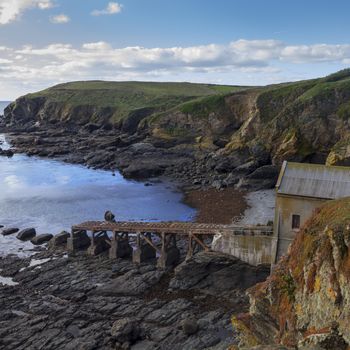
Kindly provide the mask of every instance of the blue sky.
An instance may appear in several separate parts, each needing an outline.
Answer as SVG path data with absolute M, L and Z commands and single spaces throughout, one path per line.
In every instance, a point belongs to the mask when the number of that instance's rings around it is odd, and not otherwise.
M 350 22 L 348 18 L 350 11 L 350 1 L 300 0 L 287 1 L 279 0 L 125 0 L 117 1 L 91 0 L 0 0 L 0 99 L 12 99 L 22 94 L 44 88 L 63 81 L 96 79 L 121 80 L 185 81 L 251 85 L 257 85 L 317 77 L 350 66 Z

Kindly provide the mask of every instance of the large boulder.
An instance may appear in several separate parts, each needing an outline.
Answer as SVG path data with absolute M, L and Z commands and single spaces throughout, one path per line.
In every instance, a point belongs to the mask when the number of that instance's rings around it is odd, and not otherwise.
M 113 323 L 111 330 L 111 334 L 118 343 L 123 343 L 127 342 L 132 344 L 133 343 L 140 337 L 140 329 L 139 322 L 135 319 L 127 317 L 128 318 L 123 318 L 118 320 Z
M 33 228 L 28 228 L 23 230 L 22 229 L 19 233 L 18 231 L 17 237 L 18 239 L 24 241 L 29 240 L 36 236 L 36 230 Z
M 276 184 L 278 178 L 279 172 L 279 167 L 274 165 L 267 165 L 260 167 L 244 178 L 241 179 L 237 185 L 237 187 L 241 189 L 245 189 L 254 191 L 269 188 L 273 188 Z
M 141 161 L 133 163 L 132 163 L 127 167 L 124 169 L 122 169 L 122 173 L 125 177 L 130 178 L 134 178 L 143 179 L 152 177 L 159 176 L 164 172 L 164 168 L 156 161 L 148 160 L 150 161 Z
M 174 290 L 204 290 L 207 294 L 218 295 L 217 294 L 230 296 L 231 292 L 237 290 L 244 290 L 256 284 L 257 282 L 264 281 L 269 274 L 269 268 L 261 266 L 256 267 L 248 264 L 232 256 L 216 252 L 201 252 L 179 265 L 175 270 L 175 274 L 170 282 L 169 287 Z
M 40 245 L 45 243 L 49 241 L 53 238 L 53 235 L 51 234 L 41 234 L 36 236 L 31 239 L 31 243 L 35 245 Z
M 2 235 L 5 236 L 13 234 L 18 232 L 20 230 L 17 228 L 6 228 L 8 229 L 3 229 L 1 232 Z
M 14 154 L 14 152 L 13 151 L 9 149 L 10 150 L 4 150 L 0 148 L 0 156 L 5 156 L 9 158 L 11 158 Z
M 65 231 L 63 231 L 58 234 L 53 236 L 51 240 L 49 242 L 49 248 L 53 249 L 60 246 L 67 244 L 67 241 L 71 234 Z
M 183 332 L 187 335 L 192 335 L 196 333 L 197 333 L 199 327 L 197 321 L 193 318 L 187 318 L 183 320 L 181 325 L 182 327 Z

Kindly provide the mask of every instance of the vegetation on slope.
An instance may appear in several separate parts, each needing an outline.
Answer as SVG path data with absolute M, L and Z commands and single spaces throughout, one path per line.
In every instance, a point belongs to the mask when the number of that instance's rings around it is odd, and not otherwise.
M 202 84 L 186 83 L 168 83 L 146 82 L 118 82 L 96 81 L 82 81 L 57 85 L 51 88 L 35 93 L 26 96 L 27 99 L 44 98 L 49 102 L 69 105 L 74 107 L 79 106 L 92 106 L 96 108 L 108 107 L 116 110 L 113 116 L 115 121 L 122 119 L 135 110 L 143 108 L 152 108 L 158 111 L 165 111 L 190 100 L 196 99 L 199 97 L 221 94 L 232 92 L 243 88 L 233 86 Z

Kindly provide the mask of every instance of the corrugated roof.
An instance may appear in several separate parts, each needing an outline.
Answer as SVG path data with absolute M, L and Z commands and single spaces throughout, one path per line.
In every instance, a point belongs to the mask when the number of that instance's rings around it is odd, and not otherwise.
M 335 199 L 350 196 L 350 167 L 334 166 L 329 166 L 314 164 L 302 163 L 284 162 L 281 171 L 276 187 L 277 189 L 277 193 L 284 194 L 311 197 L 329 199 Z

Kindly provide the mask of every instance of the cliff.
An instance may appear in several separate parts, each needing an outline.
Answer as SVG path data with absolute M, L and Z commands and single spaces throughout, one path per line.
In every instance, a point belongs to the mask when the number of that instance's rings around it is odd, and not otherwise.
M 102 160 L 85 153 L 81 156 L 94 160 L 87 165 L 110 169 L 127 167 L 129 160 L 141 157 L 140 147 L 148 153 L 148 158 L 141 158 L 125 172 L 129 176 L 170 173 L 174 163 L 176 168 L 176 178 L 185 177 L 197 184 L 210 185 L 218 188 L 234 185 L 241 188 L 254 188 L 274 186 L 279 166 L 283 160 L 323 163 L 334 165 L 350 165 L 350 101 L 350 69 L 323 78 L 261 87 L 245 87 L 179 83 L 109 82 L 92 81 L 62 84 L 40 92 L 20 97 L 5 110 L 5 116 L 1 123 L 3 130 L 32 132 L 62 129 L 73 133 L 98 135 L 111 138 L 109 145 L 110 154 Z M 30 154 L 57 153 L 57 149 L 49 152 L 47 143 L 40 149 L 29 149 Z M 80 149 L 93 146 L 89 144 L 79 144 Z M 114 136 L 122 137 L 122 142 L 114 140 Z M 135 149 L 131 144 L 140 143 Z M 28 148 L 19 148 L 28 153 Z M 158 171 L 149 171 L 156 166 Z M 26 144 L 34 144 L 31 139 Z M 122 152 L 126 157 L 121 159 Z
M 180 83 L 127 82 L 86 81 L 61 84 L 48 89 L 20 97 L 5 110 L 5 119 L 7 124 L 14 125 L 21 125 L 31 122 L 38 122 L 43 125 L 58 124 L 72 127 L 76 126 L 80 127 L 92 122 L 101 128 L 107 124 L 118 128 L 123 128 L 128 132 L 135 132 L 139 123 L 143 118 L 174 107 L 184 102 L 205 96 L 215 95 L 224 92 L 231 92 L 241 88 L 233 86 L 223 86 L 202 84 Z
M 169 142 L 173 139 L 183 139 L 188 143 L 227 154 L 242 153 L 247 156 L 263 153 L 269 156 L 273 164 L 280 164 L 282 160 L 325 162 L 329 164 L 350 164 L 350 151 L 347 146 L 350 135 L 349 119 L 350 115 L 350 70 L 345 70 L 324 78 L 252 89 L 242 87 L 181 83 L 102 82 L 96 81 L 61 84 L 46 90 L 19 98 L 5 110 L 5 120 L 7 125 L 23 125 L 30 122 L 67 125 L 81 127 L 91 122 L 100 127 L 112 126 L 130 134 L 147 129 L 152 136 Z
M 315 346 L 319 349 L 348 349 L 350 344 L 350 230 L 349 226 L 350 218 L 350 197 L 345 199 L 329 202 L 319 209 L 298 234 L 287 255 L 279 262 L 271 276 L 264 282 L 255 286 L 249 290 L 250 304 L 250 314 L 242 314 L 233 318 L 233 326 L 241 333 L 241 347 L 276 343 L 294 347 Z

